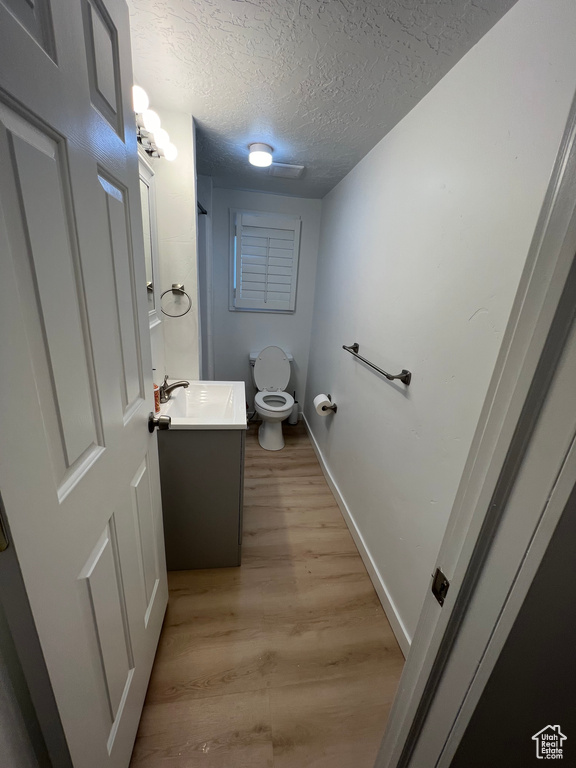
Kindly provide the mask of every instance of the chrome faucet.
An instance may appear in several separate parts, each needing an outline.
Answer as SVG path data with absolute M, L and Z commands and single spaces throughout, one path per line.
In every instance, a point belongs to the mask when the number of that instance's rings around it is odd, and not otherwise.
M 171 392 L 175 389 L 179 387 L 187 388 L 189 385 L 189 381 L 178 381 L 167 385 L 168 375 L 165 375 L 163 384 L 159 386 L 160 398 L 160 402 L 165 403 L 169 401 L 171 396 Z

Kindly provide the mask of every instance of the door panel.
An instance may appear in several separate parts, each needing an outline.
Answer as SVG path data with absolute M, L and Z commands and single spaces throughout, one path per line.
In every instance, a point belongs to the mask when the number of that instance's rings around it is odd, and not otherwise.
M 159 582 L 158 549 L 156 545 L 156 538 L 154 509 L 149 468 L 147 459 L 144 460 L 131 483 L 135 529 L 139 546 L 139 557 L 142 591 L 144 599 L 144 622 L 147 626 L 154 603 L 154 599 Z
M 96 387 L 87 361 L 91 356 L 89 340 L 86 336 L 82 320 L 86 313 L 80 298 L 84 294 L 77 257 L 73 252 L 71 237 L 73 217 L 66 203 L 61 181 L 64 164 L 61 156 L 62 144 L 53 141 L 14 115 L 9 121 L 14 127 L 9 133 L 16 191 L 21 203 L 21 219 L 31 261 L 30 272 L 37 296 L 37 310 L 42 323 L 56 409 L 61 435 L 61 448 L 67 470 L 99 442 L 93 404 Z M 43 202 L 42 206 L 35 204 L 39 197 Z
M 39 19 L 53 18 L 55 60 L 37 42 L 38 32 L 17 0 L 0 0 L 0 358 L 3 372 L 0 383 L 0 485 L 16 551 L 62 723 L 75 768 L 125 768 L 129 761 L 167 601 L 156 436 L 148 434 L 147 417 L 153 401 L 136 142 L 130 102 L 131 79 L 128 16 L 123 0 L 84 0 L 84 4 L 59 0 L 28 3 Z
M 124 420 L 128 419 L 138 405 L 138 400 L 144 397 L 143 388 L 143 373 L 141 363 L 136 299 L 137 293 L 132 266 L 133 258 L 130 247 L 130 231 L 129 212 L 125 203 L 126 192 L 117 184 L 99 175 L 99 181 L 105 194 L 108 229 L 110 236 L 110 248 L 114 274 L 115 292 L 115 308 L 117 314 L 123 366 L 122 385 L 122 400 L 124 408 Z
M 118 109 L 120 86 L 119 80 L 117 35 L 113 22 L 104 4 L 98 0 L 83 0 L 84 30 L 91 99 L 93 104 L 106 118 L 115 131 L 121 132 L 121 115 Z
M 8 208 L 7 224 L 9 236 L 20 256 L 16 263 L 21 293 L 27 308 L 26 324 L 47 432 L 55 481 L 62 499 L 73 486 L 75 478 L 82 475 L 84 465 L 92 463 L 101 450 L 103 435 L 91 357 L 90 342 L 86 335 L 86 310 L 80 297 L 84 295 L 77 256 L 72 246 L 73 217 L 62 182 L 66 173 L 66 165 L 63 161 L 63 145 L 0 103 L 0 129 L 3 149 L 6 153 L 6 172 L 1 175 L 0 186 Z M 35 204 L 37 194 L 45 201 L 41 208 Z
M 97 544 L 80 576 L 86 582 L 87 594 L 92 611 L 95 636 L 97 640 L 111 718 L 111 729 L 118 714 L 125 691 L 131 680 L 134 664 L 125 608 L 125 598 L 121 581 L 121 569 L 117 547 L 113 543 L 112 531 L 115 523 L 112 518 Z
M 2 4 L 7 8 L 27 31 L 31 36 L 44 50 L 52 58 L 54 58 L 55 49 L 54 42 L 54 33 L 49 0 L 2 0 Z

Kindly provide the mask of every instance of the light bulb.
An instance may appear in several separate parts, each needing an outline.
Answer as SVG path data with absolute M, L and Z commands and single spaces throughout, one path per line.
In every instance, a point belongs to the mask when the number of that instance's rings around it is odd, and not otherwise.
M 260 143 L 254 143 L 249 146 L 249 162 L 253 165 L 259 167 L 269 167 L 272 163 L 272 149 L 269 145 Z
M 133 107 L 135 113 L 143 113 L 148 109 L 149 105 L 149 99 L 147 94 L 145 90 L 140 86 L 134 85 L 132 89 L 132 93 Z
M 176 147 L 173 143 L 169 143 L 163 147 L 164 155 L 167 160 L 172 161 L 176 159 L 178 152 Z
M 158 148 L 164 149 L 170 142 L 169 133 L 165 130 L 161 128 L 154 132 L 154 142 Z
M 160 118 L 156 112 L 150 109 L 146 109 L 142 115 L 143 119 L 144 127 L 147 131 L 151 133 L 155 133 L 160 130 L 161 126 L 161 122 Z

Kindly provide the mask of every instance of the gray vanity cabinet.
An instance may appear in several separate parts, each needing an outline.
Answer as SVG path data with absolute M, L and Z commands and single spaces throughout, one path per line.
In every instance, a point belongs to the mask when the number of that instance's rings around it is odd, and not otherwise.
M 245 430 L 175 430 L 158 432 L 161 486 L 167 566 L 168 570 L 177 570 L 239 566 L 241 561 L 242 516 Z

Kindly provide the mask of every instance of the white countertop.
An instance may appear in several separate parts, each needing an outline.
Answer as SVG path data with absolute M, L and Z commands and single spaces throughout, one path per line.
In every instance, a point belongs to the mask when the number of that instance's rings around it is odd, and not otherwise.
M 180 387 L 172 391 L 170 400 L 161 406 L 161 413 L 171 417 L 170 429 L 186 430 L 217 429 L 222 430 L 247 429 L 245 386 L 244 381 L 189 381 L 188 388 Z M 177 380 L 168 380 L 169 384 Z

